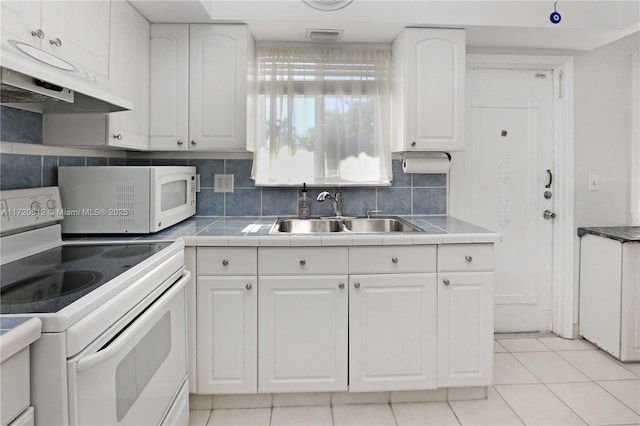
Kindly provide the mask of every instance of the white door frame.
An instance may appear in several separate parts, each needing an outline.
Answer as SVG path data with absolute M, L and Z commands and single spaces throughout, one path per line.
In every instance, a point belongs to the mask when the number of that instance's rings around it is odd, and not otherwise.
M 542 69 L 553 70 L 554 94 L 554 177 L 553 181 L 554 207 L 557 217 L 553 222 L 553 251 L 552 302 L 552 331 L 562 337 L 573 338 L 574 284 L 574 266 L 575 262 L 574 245 L 576 234 L 574 223 L 574 128 L 573 57 L 569 56 L 490 55 L 477 54 L 467 54 L 467 68 L 504 69 Z

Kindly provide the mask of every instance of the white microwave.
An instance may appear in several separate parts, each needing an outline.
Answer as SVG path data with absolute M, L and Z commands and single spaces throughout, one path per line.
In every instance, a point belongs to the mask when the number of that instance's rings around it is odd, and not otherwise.
M 196 167 L 179 166 L 88 166 L 86 167 L 58 167 L 58 184 L 61 197 L 63 218 L 62 225 L 62 233 L 102 234 L 123 233 L 154 233 L 195 215 L 196 209 Z

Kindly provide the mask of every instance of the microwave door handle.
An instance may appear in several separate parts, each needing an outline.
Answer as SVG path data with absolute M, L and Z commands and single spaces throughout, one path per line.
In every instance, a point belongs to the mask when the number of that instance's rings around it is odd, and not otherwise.
M 132 337 L 136 335 L 145 324 L 147 318 L 154 315 L 163 309 L 173 297 L 177 293 L 182 289 L 191 278 L 191 271 L 185 270 L 179 281 L 166 293 L 156 302 L 141 316 L 134 320 L 133 324 L 124 330 L 117 339 L 102 350 L 81 359 L 77 362 L 76 371 L 81 372 L 92 368 L 102 363 L 117 354 L 126 344 L 130 342 Z

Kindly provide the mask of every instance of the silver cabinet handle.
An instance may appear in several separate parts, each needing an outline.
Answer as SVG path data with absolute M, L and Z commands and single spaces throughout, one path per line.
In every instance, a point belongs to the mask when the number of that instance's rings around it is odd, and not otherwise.
M 177 141 L 177 145 L 183 145 L 183 140 L 179 139 Z
M 472 262 L 473 259 L 472 256 L 467 256 L 469 255 L 465 256 L 465 260 L 468 262 Z
M 42 29 L 37 29 L 33 31 L 31 31 L 31 35 L 39 39 L 43 39 L 45 35 Z
M 355 282 L 354 285 L 354 287 L 357 289 L 361 287 L 359 286 L 361 286 L 359 282 Z
M 224 266 L 228 266 L 229 264 L 229 260 L 225 259 L 223 260 L 222 261 L 222 265 Z
M 345 288 L 345 284 L 341 282 L 338 287 L 340 288 L 338 289 L 343 289 Z
M 251 290 L 252 289 L 252 285 L 251 283 L 247 283 L 245 287 L 247 290 Z
M 191 145 L 195 145 L 198 143 L 194 140 L 192 140 L 190 141 Z
M 393 257 L 392 259 L 392 263 L 396 264 L 398 263 L 398 259 L 397 257 Z
M 115 139 L 121 141 L 123 138 L 122 134 L 120 133 L 116 134 L 114 134 L 113 137 Z
M 62 45 L 62 41 L 58 38 L 54 38 L 56 39 L 52 39 L 49 41 L 51 45 L 53 45 L 57 47 L 61 47 Z
M 450 281 L 451 280 L 445 279 L 444 278 L 443 283 L 445 286 L 449 286 L 451 284 Z
M 302 259 L 304 260 L 300 260 L 299 263 L 301 266 L 305 266 L 306 264 L 306 260 Z

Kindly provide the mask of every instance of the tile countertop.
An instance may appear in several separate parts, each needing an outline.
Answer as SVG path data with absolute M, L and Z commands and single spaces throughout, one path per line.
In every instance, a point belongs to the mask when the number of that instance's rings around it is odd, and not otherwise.
M 40 319 L 26 316 L 0 317 L 0 362 L 3 362 L 29 345 L 39 338 L 41 334 L 42 324 Z
M 158 233 L 146 235 L 127 235 L 87 236 L 63 235 L 64 241 L 120 241 L 127 239 L 139 241 L 160 240 L 174 240 L 182 237 L 186 246 L 339 246 L 362 245 L 402 245 L 456 243 L 495 243 L 501 240 L 500 234 L 448 216 L 417 216 L 399 216 L 420 228 L 425 232 L 396 234 L 365 234 L 333 233 L 306 235 L 268 235 L 269 229 L 278 217 L 239 217 L 195 216 Z
M 619 241 L 623 243 L 628 242 L 640 242 L 640 226 L 617 226 L 615 227 L 584 227 L 578 228 L 578 236 L 582 237 L 583 235 L 588 234 L 594 235 Z

